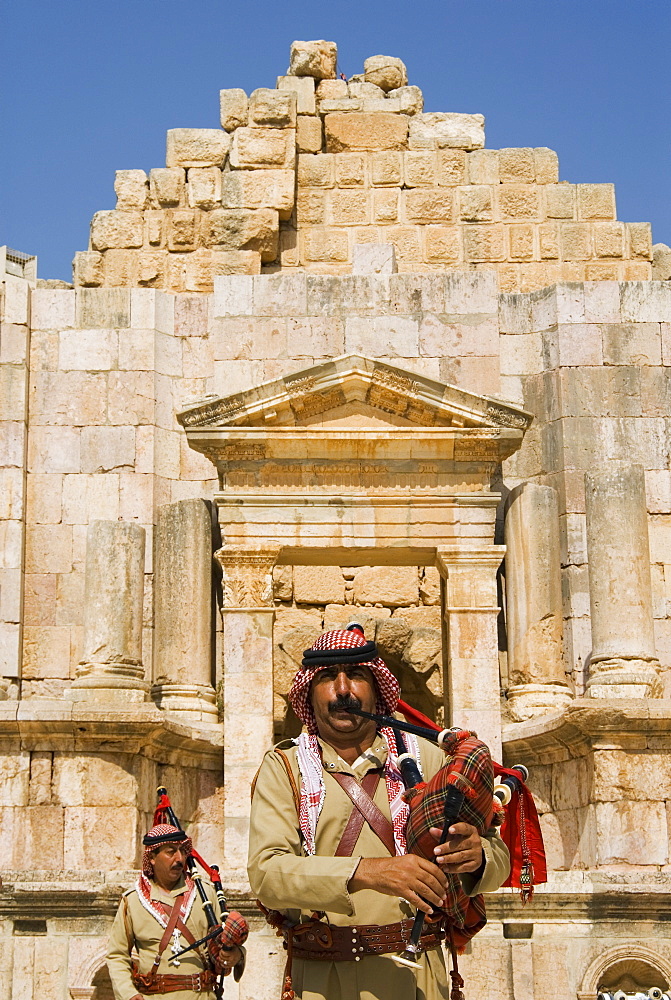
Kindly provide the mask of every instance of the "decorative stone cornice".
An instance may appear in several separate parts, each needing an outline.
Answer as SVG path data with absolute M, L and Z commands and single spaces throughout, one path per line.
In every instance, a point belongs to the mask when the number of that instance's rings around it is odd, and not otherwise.
M 643 749 L 653 745 L 657 749 L 671 749 L 671 699 L 575 699 L 562 711 L 506 726 L 503 730 L 503 747 L 506 761 L 525 763 L 531 766 L 558 762 L 585 755 L 593 749 Z
M 49 732 L 49 748 L 55 751 L 99 752 L 104 746 L 105 751 L 138 754 L 155 761 L 220 771 L 223 739 L 219 724 L 188 724 L 151 705 L 132 707 L 122 710 L 109 706 L 83 706 L 63 700 L 32 699 L 16 702 L 5 701 L 0 704 L 0 748 L 43 749 L 46 725 Z

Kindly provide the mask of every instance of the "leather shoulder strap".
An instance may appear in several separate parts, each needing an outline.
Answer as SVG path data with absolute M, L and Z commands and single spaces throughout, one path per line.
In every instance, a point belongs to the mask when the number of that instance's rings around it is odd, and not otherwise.
M 363 812 L 353 806 L 350 815 L 349 819 L 335 853 L 335 857 L 351 857 L 353 853 L 364 822 Z M 372 800 L 380 777 L 379 771 L 369 771 L 362 780 L 362 786 Z
M 292 792 L 297 815 L 300 815 L 300 792 L 298 788 L 288 756 L 280 749 L 275 746 L 274 751 L 281 760 L 285 768 Z M 252 782 L 251 789 L 251 797 L 253 797 L 260 768 L 256 773 Z
M 350 798 L 367 823 L 383 844 L 391 856 L 395 856 L 396 852 L 393 828 L 391 823 L 384 815 L 363 787 L 350 775 L 340 772 L 326 772 L 339 784 Z

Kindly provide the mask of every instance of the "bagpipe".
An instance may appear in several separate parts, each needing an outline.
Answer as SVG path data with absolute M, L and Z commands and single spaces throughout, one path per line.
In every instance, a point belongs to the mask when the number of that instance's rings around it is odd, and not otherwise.
M 247 923 L 239 912 L 229 910 L 218 865 L 208 865 L 193 846 L 186 860 L 186 866 L 190 877 L 195 885 L 209 929 L 208 934 L 173 954 L 170 960 L 170 965 L 179 966 L 179 958 L 186 953 L 205 944 L 216 943 L 217 949 L 239 947 L 246 941 L 248 934 Z M 157 790 L 158 800 L 153 819 L 153 826 L 166 822 L 181 831 L 183 829 L 174 811 L 166 787 L 160 786 Z M 199 868 L 205 873 L 212 883 L 217 900 L 219 914 L 217 915 L 213 904 L 207 895 Z M 242 973 L 242 968 L 234 970 L 234 977 L 237 981 Z M 217 992 L 219 996 L 223 989 L 223 983 Z
M 671 991 L 664 991 L 658 987 L 652 987 L 647 991 L 625 992 L 621 990 L 614 992 L 606 992 L 602 991 L 598 993 L 597 1000 L 671 1000 Z
M 353 708 L 346 709 L 352 714 L 373 720 L 380 726 L 393 728 L 398 742 L 398 765 L 406 790 L 404 796 L 410 809 L 406 827 L 406 843 L 408 851 L 433 862 L 436 840 L 430 828 L 442 828 L 440 843 L 447 841 L 450 827 L 459 821 L 473 825 L 482 836 L 493 826 L 498 826 L 511 857 L 511 872 L 504 886 L 519 888 L 523 903 L 531 897 L 534 886 L 547 880 L 546 863 L 540 826 L 532 794 L 525 784 L 529 771 L 522 765 L 506 768 L 492 760 L 489 749 L 474 733 L 456 728 L 443 730 L 420 712 L 399 700 L 397 711 L 411 721 L 404 722 L 394 717 L 378 715 Z M 458 876 L 448 876 L 448 902 L 444 912 L 448 918 L 448 937 L 454 969 L 456 965 L 456 954 L 487 921 L 481 897 L 468 898 L 461 890 Z M 402 732 L 412 733 L 438 744 L 448 757 L 445 764 L 428 782 L 424 781 L 417 762 L 406 750 Z M 416 969 L 422 930 L 426 915 L 418 911 L 405 952 L 393 960 Z M 457 973 L 454 977 L 455 997 L 463 983 Z

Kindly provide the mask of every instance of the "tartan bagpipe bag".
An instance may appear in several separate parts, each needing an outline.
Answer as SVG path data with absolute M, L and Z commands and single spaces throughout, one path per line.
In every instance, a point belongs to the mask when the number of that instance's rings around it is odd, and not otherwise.
M 430 832 L 431 827 L 443 828 L 446 794 L 450 786 L 464 795 L 457 821 L 466 822 L 474 826 L 480 835 L 485 835 L 492 825 L 496 800 L 494 796 L 494 771 L 489 748 L 468 730 L 451 732 L 442 745 L 447 757 L 446 763 L 430 780 L 407 790 L 404 796 L 409 804 L 410 812 L 406 826 L 406 843 L 409 852 L 433 861 L 436 839 Z M 468 941 L 486 924 L 485 904 L 481 894 L 471 897 L 466 895 L 458 875 L 445 873 L 448 881 L 446 892 L 447 900 L 443 908 L 451 923 L 453 940 L 457 949 L 462 951 Z

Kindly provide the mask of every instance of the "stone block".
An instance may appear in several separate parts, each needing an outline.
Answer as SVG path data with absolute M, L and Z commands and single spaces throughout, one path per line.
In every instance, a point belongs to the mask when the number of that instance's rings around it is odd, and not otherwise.
M 292 92 L 296 95 L 297 103 L 297 111 L 298 115 L 313 115 L 316 113 L 315 94 L 315 83 L 314 78 L 287 75 L 278 77 L 276 86 L 279 91 L 287 91 Z
M 603 183 L 605 184 L 577 184 L 577 203 L 579 220 L 616 219 L 615 196 L 614 184 Z
M 325 138 L 327 151 L 335 153 L 345 151 L 368 150 L 391 150 L 404 148 L 408 133 L 408 119 L 404 116 L 386 113 L 364 113 L 353 115 L 345 113 L 332 113 L 325 116 Z
M 71 473 L 80 471 L 80 428 L 34 426 L 29 437 L 28 462 L 28 471 L 33 472 L 42 472 Z
M 498 203 L 501 216 L 504 220 L 535 219 L 539 218 L 539 203 L 538 190 L 535 185 L 515 184 L 502 184 L 497 192 Z
M 581 261 L 588 260 L 592 255 L 592 240 L 591 227 L 584 223 L 563 223 L 561 227 L 562 258 L 567 261 Z
M 511 225 L 509 228 L 509 255 L 510 259 L 515 261 L 530 260 L 534 258 L 534 227 L 530 225 Z
M 353 601 L 358 604 L 380 604 L 392 607 L 401 607 L 418 604 L 419 599 L 419 583 L 417 567 L 364 567 L 355 573 L 353 588 Z
M 433 357 L 492 356 L 498 351 L 498 327 L 495 319 L 486 319 L 478 323 L 466 323 L 446 322 L 444 317 L 425 315 L 421 321 L 419 329 L 419 348 L 422 355 Z
M 544 187 L 543 192 L 545 200 L 545 210 L 548 218 L 565 219 L 576 219 L 576 186 L 564 182 Z
M 402 316 L 383 317 L 351 317 L 346 320 L 345 329 L 345 349 L 347 353 L 372 353 L 374 357 L 391 358 L 415 358 L 418 353 L 418 323 L 416 319 Z
M 464 256 L 466 260 L 474 262 L 503 261 L 507 256 L 504 229 L 501 225 L 468 225 L 463 227 Z
M 499 175 L 501 183 L 526 183 L 531 184 L 535 182 L 536 176 L 534 154 L 534 149 L 528 148 L 505 148 L 499 150 Z
M 536 183 L 541 184 L 554 184 L 558 182 L 558 174 L 559 170 L 558 157 L 556 152 L 546 147 L 540 147 L 533 150 Z
M 146 207 L 148 196 L 148 182 L 146 173 L 142 170 L 136 169 L 132 170 L 116 170 L 114 189 L 117 196 L 117 210 L 142 210 Z
M 306 278 L 304 274 L 277 274 L 259 276 L 253 279 L 254 315 L 259 316 L 303 316 L 307 310 L 306 287 Z
M 31 326 L 33 330 L 62 330 L 74 327 L 75 323 L 75 290 L 43 288 L 37 288 L 32 291 L 31 300 Z
M 163 207 L 170 207 L 179 205 L 184 203 L 185 182 L 185 170 L 181 167 L 173 168 L 155 168 L 150 171 L 149 180 L 151 200 L 153 204 Z
M 259 88 L 250 94 L 249 105 L 249 116 L 250 124 L 280 128 L 296 128 L 297 99 L 296 95 L 291 91 L 276 90 L 264 88 Z
M 28 357 L 29 346 L 26 326 L 22 325 L 3 323 L 2 336 L 0 343 L 0 364 L 14 364 L 21 365 L 25 364 Z M 34 327 L 33 332 L 33 348 L 39 339 L 34 336 Z
M 632 258 L 639 258 L 647 261 L 652 260 L 652 245 L 651 228 L 649 223 L 626 223 L 625 227 L 628 239 L 629 249 L 629 253 Z
M 320 82 L 316 87 L 316 98 L 320 105 L 322 101 L 345 100 L 349 97 L 349 88 L 347 82 L 341 79 L 328 79 Z
M 325 221 L 326 197 L 325 192 L 319 189 L 303 189 L 298 192 L 296 206 L 296 219 L 299 225 L 323 225 Z
M 653 263 L 652 274 L 654 280 L 667 280 L 671 279 L 671 248 L 665 244 L 661 243 L 657 243 L 652 246 L 653 256 Z
M 487 185 L 471 185 L 471 186 L 459 188 L 459 215 L 461 220 L 467 222 L 481 222 L 492 221 L 493 217 L 492 188 Z
M 538 227 L 539 249 L 539 253 L 541 260 L 555 260 L 559 258 L 560 254 L 560 232 L 557 224 L 546 224 Z
M 467 179 L 471 184 L 492 184 L 496 185 L 500 184 L 498 150 L 477 149 L 467 154 L 462 152 L 461 156 L 465 158 L 465 168 L 463 178 L 456 183 L 465 183 Z
M 107 371 L 117 366 L 118 356 L 118 336 L 116 330 L 79 330 L 65 331 L 59 334 L 59 363 L 61 370 L 94 371 Z
M 104 282 L 104 255 L 96 251 L 80 251 L 75 253 L 72 263 L 73 282 L 76 287 L 82 287 L 93 288 L 98 287 Z
M 333 225 L 341 225 L 352 226 L 357 225 L 366 226 L 371 220 L 371 202 L 367 190 L 353 190 L 336 188 L 328 197 L 330 207 L 328 221 Z
M 227 155 L 231 145 L 231 137 L 221 129 L 200 129 L 178 128 L 167 131 L 166 162 L 166 167 L 195 167 L 214 166 L 223 167 Z
M 661 365 L 661 338 L 659 325 L 652 323 L 640 323 L 631 325 L 613 324 L 604 324 L 601 328 L 603 335 L 603 358 L 604 364 L 617 365 Z
M 346 262 L 349 258 L 349 239 L 346 231 L 332 228 L 314 228 L 305 233 L 303 240 L 305 259 L 312 262 Z
M 296 146 L 299 153 L 320 153 L 322 146 L 322 126 L 321 119 L 313 115 L 299 115 L 297 119 Z
M 399 196 L 400 192 L 396 189 L 381 189 L 373 191 L 373 221 L 380 223 L 394 223 L 398 221 L 399 213 Z
M 352 274 L 364 275 L 369 274 L 394 274 L 397 270 L 394 245 L 388 244 L 365 244 L 353 246 L 352 269 Z
M 109 427 L 95 426 L 82 428 L 81 453 L 81 461 L 82 471 L 88 473 L 96 473 L 120 470 L 132 470 L 135 462 L 135 427 Z
M 206 215 L 203 220 L 202 241 L 206 247 L 224 250 L 251 250 L 260 252 L 262 261 L 274 261 L 278 251 L 278 232 L 279 226 L 278 213 L 270 209 L 252 210 L 232 209 L 216 209 Z
M 447 223 L 453 221 L 453 199 L 451 189 L 437 187 L 435 188 L 418 188 L 407 190 L 402 193 L 402 200 L 406 221 L 413 223 Z
M 65 809 L 64 836 L 65 848 L 63 866 L 70 869 L 83 870 L 124 870 L 136 855 L 138 812 L 134 805 L 69 807 Z
M 336 78 L 337 54 L 337 48 L 336 43 L 324 40 L 314 40 L 312 41 L 294 41 L 291 46 L 290 57 L 289 75 L 300 77 L 311 77 L 318 80 Z
M 22 677 L 26 679 L 51 678 L 69 679 L 71 672 L 71 630 L 69 626 L 32 626 L 24 625 L 23 648 Z
M 408 145 L 410 149 L 433 148 L 455 148 L 469 150 L 484 147 L 484 118 L 481 114 L 437 113 L 425 113 L 414 115 L 409 121 Z
M 668 858 L 668 834 L 664 803 L 647 801 L 599 802 L 596 807 L 598 864 L 602 865 L 622 863 L 632 865 L 666 865 Z
M 230 156 L 231 166 L 235 168 L 278 168 L 293 169 L 295 158 L 295 130 L 290 128 L 248 127 L 240 127 L 234 133 Z
M 365 154 L 357 153 L 343 153 L 335 157 L 336 179 L 336 185 L 339 187 L 360 187 L 366 184 L 366 158 Z
M 94 250 L 102 251 L 112 248 L 138 248 L 142 246 L 143 240 L 143 221 L 141 212 L 112 210 L 98 212 L 94 215 L 91 225 L 91 243 Z
M 280 219 L 287 220 L 293 211 L 295 182 L 293 170 L 269 169 L 261 171 L 239 170 L 223 173 L 222 178 L 221 205 L 226 209 L 255 209 L 268 208 L 278 210 Z
M 298 165 L 297 176 L 299 189 L 303 187 L 333 187 L 335 182 L 335 156 L 331 154 L 321 154 L 315 155 L 301 154 L 298 158 Z
M 423 111 L 424 101 L 422 92 L 418 86 L 404 86 L 390 90 L 387 94 L 387 100 L 395 100 L 399 102 L 401 112 L 410 115 L 420 114 Z
M 433 186 L 437 183 L 437 154 L 431 150 L 416 150 L 403 153 L 404 167 L 404 179 L 406 187 Z
M 671 323 L 671 285 L 664 282 L 636 282 L 632 281 L 620 284 L 620 292 L 622 319 L 624 323 L 652 322 Z
M 30 752 L 19 750 L 13 753 L 3 753 L 0 757 L 0 806 L 4 807 L 13 806 L 28 806 L 29 798 Z
M 341 569 L 335 566 L 294 566 L 294 599 L 297 603 L 314 604 L 325 604 L 343 602 L 345 584 Z
M 381 55 L 377 55 L 367 58 L 364 62 L 364 74 L 365 82 L 374 84 L 386 92 L 398 89 L 406 86 L 408 81 L 406 67 L 400 58 Z
M 237 128 L 248 124 L 248 99 L 244 90 L 237 88 L 220 90 L 220 119 L 222 128 L 229 133 Z
M 203 167 L 199 168 L 190 168 L 187 173 L 187 195 L 188 203 L 191 208 L 212 209 L 221 204 L 222 171 L 217 167 Z
M 253 311 L 253 284 L 251 276 L 240 275 L 216 279 L 214 283 L 214 308 L 213 313 L 214 317 L 225 316 L 238 316 L 251 315 Z
M 370 159 L 371 184 L 378 186 L 392 186 L 399 187 L 403 180 L 403 166 L 401 153 L 396 152 L 381 151 L 372 153 Z

